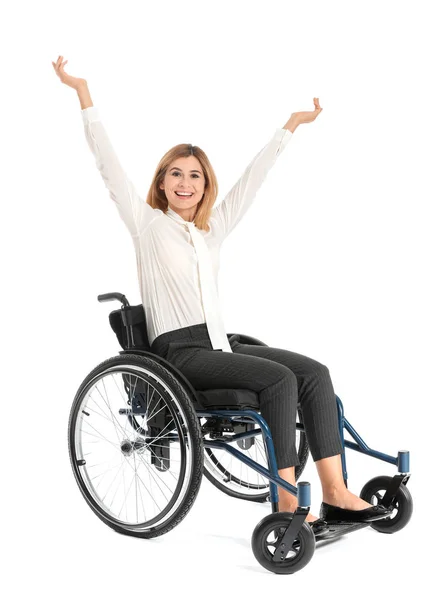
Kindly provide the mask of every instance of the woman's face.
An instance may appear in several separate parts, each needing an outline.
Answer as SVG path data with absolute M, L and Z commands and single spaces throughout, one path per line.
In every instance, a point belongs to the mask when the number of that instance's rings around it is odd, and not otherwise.
M 164 179 L 160 186 L 165 192 L 169 204 L 174 210 L 190 212 L 202 199 L 205 189 L 205 180 L 203 170 L 200 163 L 196 157 L 192 156 L 178 158 L 169 165 Z M 183 192 L 189 195 L 177 195 Z

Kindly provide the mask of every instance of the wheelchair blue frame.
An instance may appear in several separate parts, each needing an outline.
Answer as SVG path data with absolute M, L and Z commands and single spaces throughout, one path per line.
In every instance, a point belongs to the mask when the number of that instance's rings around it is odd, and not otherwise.
M 279 485 L 291 494 L 298 495 L 298 489 L 279 476 L 273 442 L 269 428 L 264 418 L 257 411 L 248 409 L 244 410 L 197 410 L 197 417 L 231 417 L 234 422 L 257 423 L 260 428 L 228 436 L 226 441 L 204 439 L 204 446 L 206 447 L 225 450 L 262 475 L 270 481 L 270 500 L 272 504 L 273 512 L 278 512 L 278 503 L 279 499 L 277 487 Z M 343 405 L 340 398 L 336 395 L 340 433 L 343 449 L 341 457 L 344 481 L 347 486 L 347 476 L 345 448 L 349 448 L 397 466 L 399 473 L 406 475 L 409 471 L 409 451 L 399 451 L 397 458 L 369 448 L 354 428 L 347 420 L 344 415 Z M 267 460 L 269 470 L 245 455 L 240 451 L 228 444 L 231 442 L 251 437 L 260 433 L 263 435 L 266 444 Z M 344 428 L 355 439 L 356 443 L 344 439 Z M 300 423 L 296 423 L 297 429 L 304 430 L 304 426 Z

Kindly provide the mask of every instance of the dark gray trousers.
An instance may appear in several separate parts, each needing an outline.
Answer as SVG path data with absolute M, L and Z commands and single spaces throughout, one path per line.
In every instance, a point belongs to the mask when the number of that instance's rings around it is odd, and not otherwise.
M 278 470 L 298 464 L 296 441 L 296 420 L 298 405 L 302 413 L 303 423 L 313 461 L 338 454 L 343 452 L 339 431 L 336 399 L 328 368 L 315 360 L 284 349 L 239 343 L 237 336 L 233 339 L 228 335 L 233 353 L 213 350 L 205 323 L 166 332 L 157 337 L 151 345 L 151 350 L 173 364 L 190 382 L 195 389 L 202 390 L 217 388 L 246 388 L 258 393 L 261 413 L 270 428 L 277 461 Z

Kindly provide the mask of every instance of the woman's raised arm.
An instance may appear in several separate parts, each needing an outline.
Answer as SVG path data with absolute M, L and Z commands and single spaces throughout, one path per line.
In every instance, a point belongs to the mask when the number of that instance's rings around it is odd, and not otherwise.
M 278 128 L 269 142 L 252 160 L 236 183 L 220 204 L 213 208 L 211 216 L 217 221 L 222 241 L 232 231 L 246 213 L 252 204 L 257 193 L 268 173 L 287 144 L 298 126 L 304 123 L 312 122 L 323 109 L 319 106 L 319 98 L 314 98 L 315 111 L 303 111 L 293 113 L 283 128 Z
M 52 63 L 56 72 L 62 82 L 77 91 L 80 102 L 85 135 L 89 146 L 96 160 L 96 164 L 111 198 L 115 203 L 122 219 L 133 237 L 139 236 L 154 219 L 159 216 L 157 212 L 139 196 L 134 186 L 125 173 L 117 157 L 100 117 L 98 108 L 93 105 L 86 80 L 70 76 L 63 70 L 64 64 L 61 55 L 56 63 Z
M 292 136 L 292 132 L 286 128 L 278 128 L 268 144 L 259 151 L 246 168 L 239 179 L 220 203 L 212 209 L 211 216 L 217 222 L 222 242 L 239 222 L 251 206 L 258 191 L 270 170 Z

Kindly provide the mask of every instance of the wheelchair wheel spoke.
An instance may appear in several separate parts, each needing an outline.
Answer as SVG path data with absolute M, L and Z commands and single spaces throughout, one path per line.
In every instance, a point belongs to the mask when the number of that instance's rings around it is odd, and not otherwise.
M 99 473 L 91 476 L 91 480 L 97 479 L 98 477 L 102 477 L 106 475 L 111 471 L 119 467 L 115 466 L 117 465 L 113 465 L 105 470 L 105 471 Z M 109 465 L 110 461 L 108 460 L 106 461 L 102 461 L 101 463 L 93 464 L 89 464 L 89 469 L 91 470 L 105 464 Z
M 84 420 L 82 425 L 86 425 L 92 428 L 95 432 L 95 434 L 91 432 L 83 430 L 81 431 L 84 433 L 89 436 L 97 438 L 97 440 L 102 440 L 110 444 L 115 448 L 119 448 L 119 444 L 113 442 L 109 440 L 96 429 L 91 423 L 91 422 Z M 94 443 L 98 443 L 96 440 Z
M 150 465 L 149 465 L 144 457 L 140 457 L 141 460 L 146 466 L 150 475 L 158 485 L 157 479 L 172 495 L 173 491 L 169 486 L 168 483 L 155 471 L 157 470 L 150 469 Z M 173 478 L 175 482 L 179 481 L 175 478 L 175 476 L 172 472 L 168 471 L 168 475 Z M 162 490 L 161 486 L 160 485 L 159 488 L 161 492 Z M 167 499 L 166 495 L 165 498 Z
M 118 440 L 120 439 L 119 433 L 123 434 L 124 430 L 117 418 L 113 413 L 112 409 L 110 405 L 110 401 L 108 398 L 107 392 L 105 388 L 105 381 L 106 380 L 102 379 L 102 385 L 104 389 L 104 393 L 102 395 L 98 387 L 98 392 L 102 398 L 107 407 L 108 408 L 112 423 L 113 423 Z
M 154 477 L 155 473 L 149 469 L 148 470 L 151 476 L 149 481 L 151 485 L 153 481 L 156 485 L 157 485 L 158 489 L 163 496 L 166 502 L 168 501 L 168 497 L 165 494 L 157 479 Z M 156 505 L 158 510 L 161 510 L 161 508 L 158 504 L 155 496 L 152 490 L 152 484 L 151 486 L 151 490 L 147 490 L 149 495 Z M 161 478 L 160 482 L 166 485 L 164 481 Z M 145 462 L 144 459 L 143 462 Z
M 127 510 L 127 505 L 126 501 L 134 481 L 135 480 L 136 472 L 134 472 L 134 475 L 130 483 L 127 487 L 127 491 L 126 492 L 123 500 L 122 501 L 121 507 L 117 514 L 118 518 L 120 518 L 122 511 L 125 508 Z M 128 518 L 127 515 L 127 511 L 126 513 L 126 518 Z M 136 515 L 136 516 L 138 520 L 138 515 Z
M 118 468 L 114 477 L 110 483 L 109 486 L 102 497 L 101 500 L 104 504 L 106 501 L 106 497 L 108 496 L 109 492 L 114 484 L 116 479 L 123 473 L 124 469 L 124 462 L 122 459 L 121 462 Z M 101 479 L 98 483 L 98 489 L 101 484 L 104 477 L 105 477 L 106 473 L 104 473 L 102 478 Z M 118 488 L 116 488 L 115 493 L 112 497 L 112 501 L 111 502 L 112 504 L 118 490 Z

